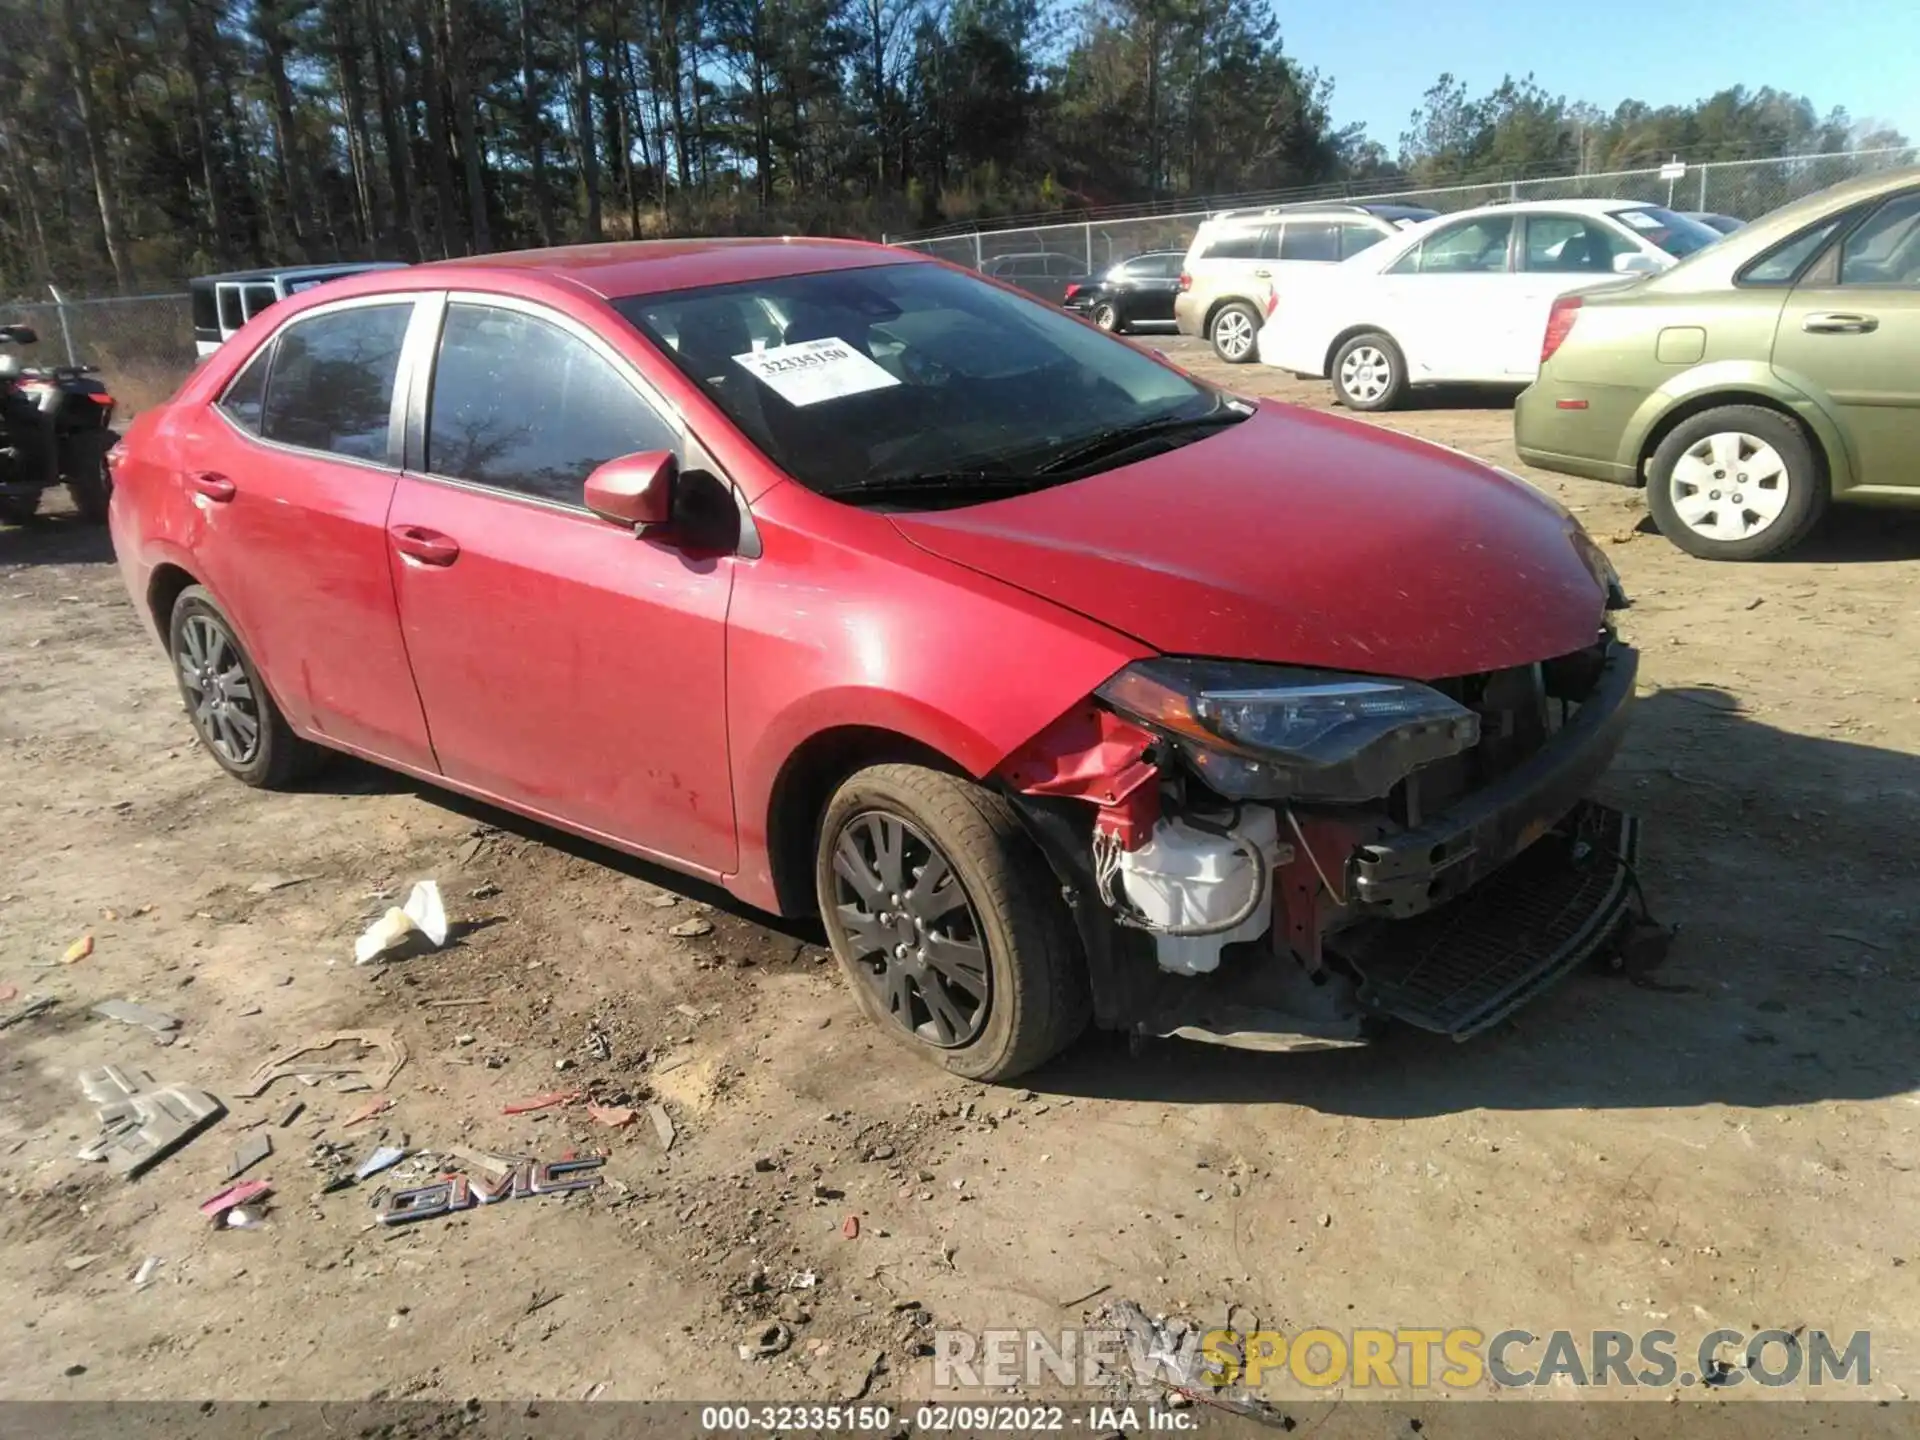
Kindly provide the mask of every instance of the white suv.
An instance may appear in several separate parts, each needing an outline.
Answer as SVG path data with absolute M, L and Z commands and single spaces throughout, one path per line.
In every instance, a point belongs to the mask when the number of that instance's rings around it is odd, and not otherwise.
M 1255 359 L 1255 339 L 1272 282 L 1290 270 L 1321 270 L 1365 251 L 1406 227 L 1433 217 L 1433 210 L 1399 205 L 1351 203 L 1314 203 L 1221 213 L 1202 223 L 1186 256 L 1174 316 L 1181 334 L 1208 337 L 1220 359 L 1237 364 Z

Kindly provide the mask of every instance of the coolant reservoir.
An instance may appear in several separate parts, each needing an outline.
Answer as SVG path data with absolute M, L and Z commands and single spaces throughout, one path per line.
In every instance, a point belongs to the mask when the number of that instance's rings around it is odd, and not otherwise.
M 1126 898 L 1153 929 L 1217 925 L 1243 910 L 1256 890 L 1256 870 L 1245 846 L 1225 836 L 1194 827 L 1178 819 L 1162 817 L 1141 849 L 1121 853 L 1119 873 Z M 1159 968 L 1187 976 L 1208 973 L 1218 968 L 1223 946 L 1259 938 L 1271 924 L 1271 893 L 1254 913 L 1232 930 L 1192 937 L 1155 933 Z M 1243 805 L 1235 831 L 1258 851 L 1269 874 L 1291 854 L 1278 843 L 1277 818 L 1271 807 Z

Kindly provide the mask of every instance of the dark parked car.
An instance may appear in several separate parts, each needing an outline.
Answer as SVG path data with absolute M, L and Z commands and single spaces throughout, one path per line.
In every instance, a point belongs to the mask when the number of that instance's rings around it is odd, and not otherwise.
M 1185 255 L 1183 250 L 1144 253 L 1114 265 L 1086 282 L 1068 284 L 1063 304 L 1067 309 L 1088 315 L 1101 329 L 1122 333 L 1136 323 L 1174 323 L 1173 308 Z
M 1012 285 L 1049 303 L 1061 304 L 1074 282 L 1084 283 L 1087 278 L 1085 262 L 1073 256 L 1050 252 L 1025 252 L 988 258 L 981 267 L 983 274 Z

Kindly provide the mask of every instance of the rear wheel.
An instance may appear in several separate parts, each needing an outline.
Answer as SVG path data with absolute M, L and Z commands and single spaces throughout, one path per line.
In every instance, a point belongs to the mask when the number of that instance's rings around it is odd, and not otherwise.
M 1666 436 L 1647 465 L 1648 505 L 1661 532 L 1680 548 L 1702 559 L 1753 560 L 1784 553 L 1815 528 L 1829 501 L 1828 484 L 1804 431 L 1793 421 L 1775 411 L 1755 406 L 1722 406 L 1688 418 Z
M 196 584 L 183 590 L 173 606 L 169 628 L 169 649 L 181 693 L 197 737 L 221 767 L 248 785 L 270 789 L 286 787 L 316 770 L 326 752 L 294 734 L 259 678 L 258 673 L 208 591 Z
M 823 818 L 816 857 L 816 893 L 830 942 L 864 1012 L 888 1033 L 956 1074 L 982 1081 L 1006 1080 L 1044 1062 L 1072 1041 L 1085 1026 L 1090 1011 L 1084 971 L 1069 920 L 1047 868 L 1004 799 L 964 779 L 917 766 L 890 763 L 859 771 L 837 790 Z
M 1116 306 L 1111 302 L 1102 302 L 1095 307 L 1093 315 L 1094 322 L 1099 329 L 1111 332 L 1120 332 L 1125 328 L 1120 322 Z
M 1398 405 L 1406 392 L 1406 366 L 1397 345 L 1387 336 L 1378 332 L 1368 332 L 1350 338 L 1337 350 L 1331 369 L 1331 379 L 1336 398 L 1351 409 L 1366 412 L 1389 410 Z
M 1216 354 L 1229 364 L 1247 363 L 1255 359 L 1260 318 L 1253 305 L 1243 301 L 1234 301 L 1222 307 L 1215 315 L 1210 325 L 1209 336 Z
M 111 494 L 111 477 L 106 461 L 107 454 L 119 437 L 112 431 L 102 428 L 73 435 L 65 449 L 63 478 L 71 500 L 82 519 L 95 524 L 106 522 Z

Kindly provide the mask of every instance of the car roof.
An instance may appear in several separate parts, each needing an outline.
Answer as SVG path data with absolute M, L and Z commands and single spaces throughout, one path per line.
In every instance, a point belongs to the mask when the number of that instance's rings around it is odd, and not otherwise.
M 870 242 L 799 236 L 698 238 L 603 243 L 509 252 L 432 262 L 413 269 L 439 280 L 437 272 L 486 273 L 498 278 L 531 273 L 568 281 L 605 299 L 839 269 L 929 261 L 915 253 Z
M 405 261 L 369 261 L 365 262 L 346 262 L 318 265 L 297 265 L 266 267 L 196 276 L 189 281 L 190 286 L 234 282 L 254 282 L 280 280 L 321 279 L 373 271 L 410 268 Z
M 1618 197 L 1601 199 L 1585 199 L 1505 201 L 1448 213 L 1441 218 L 1454 219 L 1485 214 L 1516 213 L 1572 213 L 1586 215 L 1603 215 L 1630 209 L 1665 208 L 1663 202 Z

